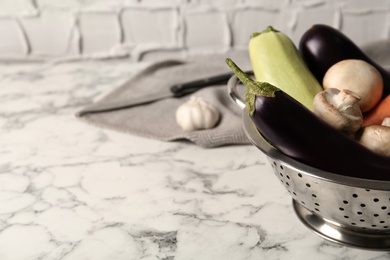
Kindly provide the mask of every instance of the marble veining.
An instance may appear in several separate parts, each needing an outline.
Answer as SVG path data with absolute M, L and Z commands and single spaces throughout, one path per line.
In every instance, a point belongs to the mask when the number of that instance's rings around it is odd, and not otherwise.
M 0 64 L 0 259 L 36 260 L 111 259 L 209 260 L 300 259 L 389 259 L 388 252 L 360 250 L 338 245 L 324 240 L 303 226 L 293 212 L 290 196 L 273 174 L 266 157 L 251 145 L 231 146 L 209 149 L 204 149 L 185 142 L 163 142 L 124 134 L 102 129 L 86 124 L 75 117 L 75 112 L 106 94 L 147 64 L 115 60 L 60 63 L 16 63 Z

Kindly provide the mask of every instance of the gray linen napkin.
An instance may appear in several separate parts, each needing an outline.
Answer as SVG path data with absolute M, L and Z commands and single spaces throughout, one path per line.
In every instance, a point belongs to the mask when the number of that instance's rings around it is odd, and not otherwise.
M 226 84 L 204 88 L 192 94 L 179 98 L 169 98 L 138 106 L 111 111 L 77 115 L 81 120 L 96 126 L 121 132 L 164 141 L 188 140 L 202 147 L 208 148 L 236 144 L 249 144 L 241 123 L 241 111 L 228 95 Z M 163 88 L 168 88 L 175 84 L 201 79 L 231 72 L 225 62 L 226 57 L 232 58 L 243 70 L 251 70 L 250 62 L 247 52 L 235 52 L 230 54 L 201 56 L 185 60 L 168 60 L 156 62 L 133 77 L 129 81 L 115 89 L 105 97 L 95 103 L 96 105 L 131 99 L 148 95 Z M 176 122 L 175 114 L 178 107 L 192 96 L 200 97 L 217 108 L 221 114 L 221 118 L 216 127 L 211 129 L 188 132 L 183 131 Z

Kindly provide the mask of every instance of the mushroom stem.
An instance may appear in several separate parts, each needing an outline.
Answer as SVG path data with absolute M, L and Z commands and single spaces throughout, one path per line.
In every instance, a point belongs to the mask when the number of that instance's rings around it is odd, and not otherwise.
M 332 96 L 329 100 L 331 104 L 335 107 L 341 112 L 345 111 L 353 106 L 358 103 L 361 99 L 359 95 L 352 91 L 346 89 L 342 89 L 338 94 Z
M 363 118 L 358 102 L 360 101 L 360 96 L 354 92 L 349 90 L 341 90 L 333 88 L 329 88 L 321 92 L 316 95 L 313 101 L 313 110 L 319 117 L 332 126 L 337 129 L 343 132 L 349 136 L 354 137 L 354 135 L 360 128 L 362 124 Z

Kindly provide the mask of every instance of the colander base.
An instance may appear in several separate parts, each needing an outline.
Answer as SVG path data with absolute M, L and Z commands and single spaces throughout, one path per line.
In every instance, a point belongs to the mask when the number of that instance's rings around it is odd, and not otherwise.
M 390 235 L 385 234 L 376 232 L 361 232 L 354 230 L 350 230 L 340 226 L 336 225 L 316 214 L 310 211 L 301 205 L 293 199 L 293 207 L 296 214 L 302 223 L 307 227 L 318 235 L 328 240 L 342 245 L 354 247 L 362 249 L 375 250 L 390 250 Z

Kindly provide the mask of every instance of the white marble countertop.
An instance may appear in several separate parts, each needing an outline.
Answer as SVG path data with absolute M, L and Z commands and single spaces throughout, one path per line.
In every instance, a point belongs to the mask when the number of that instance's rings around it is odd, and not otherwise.
M 25 63 L 0 65 L 0 259 L 46 259 L 142 259 L 215 260 L 284 259 L 288 260 L 317 259 L 389 259 L 390 254 L 382 251 L 369 251 L 350 248 L 326 241 L 309 230 L 300 222 L 293 211 L 290 196 L 274 175 L 264 155 L 251 145 L 232 146 L 210 149 L 204 149 L 188 143 L 176 142 L 169 143 L 132 136 L 91 126 L 77 119 L 74 115 L 76 111 L 107 93 L 145 64 L 133 64 L 125 60 L 109 60 L 53 64 L 43 64 Z

